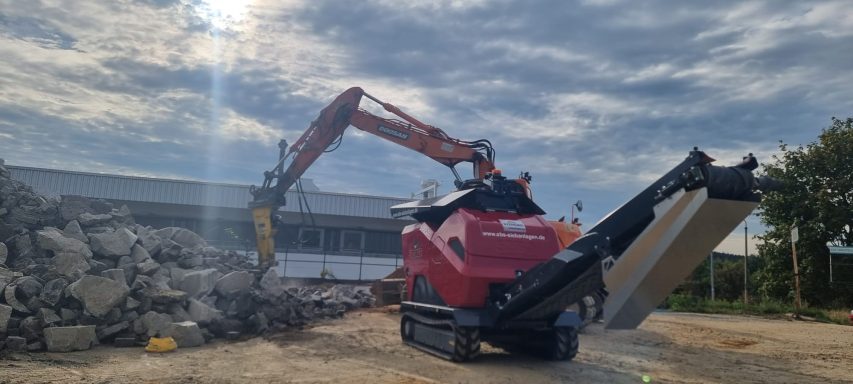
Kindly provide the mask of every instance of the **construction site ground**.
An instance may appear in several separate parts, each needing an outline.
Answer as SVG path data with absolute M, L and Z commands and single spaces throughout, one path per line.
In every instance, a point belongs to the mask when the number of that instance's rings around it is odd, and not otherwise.
M 326 321 L 305 329 L 241 341 L 218 340 L 202 347 L 184 349 L 166 354 L 147 354 L 140 348 L 97 347 L 85 352 L 17 354 L 0 359 L 0 382 L 89 383 L 165 382 L 174 383 L 434 383 L 533 383 L 584 382 L 641 383 L 644 374 L 653 382 L 722 383 L 756 383 L 853 382 L 853 327 L 809 322 L 741 316 L 674 313 L 654 313 L 635 331 L 605 331 L 601 324 L 594 324 L 582 332 L 580 353 L 573 362 L 549 362 L 522 355 L 510 355 L 484 344 L 482 357 L 472 363 L 458 364 L 438 359 L 401 344 L 398 332 L 399 314 L 380 308 L 349 313 L 342 319 Z

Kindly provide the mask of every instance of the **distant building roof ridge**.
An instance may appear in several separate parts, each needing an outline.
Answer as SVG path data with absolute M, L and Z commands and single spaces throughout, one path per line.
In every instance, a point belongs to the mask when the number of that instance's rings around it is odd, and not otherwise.
M 13 178 L 31 186 L 38 192 L 46 196 L 77 195 L 115 200 L 246 209 L 251 198 L 248 185 L 206 182 L 194 180 L 182 180 L 62 170 L 9 165 L 5 167 L 12 173 Z M 389 207 L 412 200 L 407 198 L 364 195 L 350 193 L 315 191 L 305 191 L 305 197 L 313 213 L 321 214 L 392 219 Z M 289 204 L 281 209 L 291 212 L 299 212 L 299 204 Z M 299 198 L 296 191 L 291 190 L 286 193 L 287 200 L 295 201 Z
M 58 172 L 68 174 L 74 174 L 99 177 L 106 177 L 147 181 L 155 181 L 175 183 L 183 183 L 210 186 L 216 186 L 240 188 L 249 188 L 250 185 L 246 184 L 215 182 L 193 179 L 182 179 L 119 174 L 84 171 L 47 168 L 5 164 L 6 169 L 16 169 L 51 172 Z M 403 197 L 340 192 L 335 192 L 318 190 L 314 191 L 308 190 L 302 190 L 307 194 L 321 194 L 328 195 L 349 196 L 365 198 L 390 199 L 405 201 L 410 201 L 413 199 Z M 314 180 L 307 178 L 303 180 Z

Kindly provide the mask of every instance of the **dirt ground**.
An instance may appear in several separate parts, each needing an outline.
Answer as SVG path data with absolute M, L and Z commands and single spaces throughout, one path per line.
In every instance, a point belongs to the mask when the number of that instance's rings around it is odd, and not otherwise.
M 573 362 L 548 362 L 522 355 L 510 355 L 487 345 L 483 346 L 484 355 L 472 363 L 457 364 L 438 359 L 401 344 L 398 335 L 399 315 L 371 310 L 347 314 L 346 318 L 327 322 L 308 329 L 237 342 L 218 341 L 200 348 L 186 349 L 163 355 L 146 354 L 141 348 L 121 349 L 105 346 L 78 353 L 45 353 L 13 355 L 0 360 L 0 383 L 120 383 L 137 382 L 166 383 L 311 383 L 319 382 L 374 383 L 527 383 L 588 382 L 642 383 L 642 375 L 649 375 L 651 382 L 724 383 L 756 383 L 853 382 L 853 327 L 739 316 L 655 313 L 636 331 L 604 331 L 599 323 L 587 328 L 581 336 L 580 352 Z

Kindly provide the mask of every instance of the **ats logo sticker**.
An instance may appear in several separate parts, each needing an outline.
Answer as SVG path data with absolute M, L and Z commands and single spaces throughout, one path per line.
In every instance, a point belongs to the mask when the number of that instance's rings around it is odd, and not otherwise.
M 526 232 L 526 228 L 525 224 L 521 221 L 515 220 L 511 220 L 499 219 L 500 222 L 505 232 L 517 232 L 522 233 Z

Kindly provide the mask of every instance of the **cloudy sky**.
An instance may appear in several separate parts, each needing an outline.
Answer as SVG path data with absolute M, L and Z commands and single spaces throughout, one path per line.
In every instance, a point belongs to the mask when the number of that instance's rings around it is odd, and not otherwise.
M 358 1 L 186 0 L 92 1 L 0 0 L 0 157 L 16 165 L 252 184 L 274 163 L 278 138 L 293 141 L 328 102 L 348 87 L 358 86 L 461 139 L 490 138 L 497 150 L 497 165 L 510 175 L 525 170 L 533 173 L 536 200 L 555 218 L 568 213 L 571 201 L 584 200 L 583 220 L 591 224 L 679 162 L 695 144 L 726 165 L 750 151 L 767 161 L 780 140 L 795 144 L 811 142 L 832 117 L 853 115 L 853 5 L 846 1 L 587 1 L 371 0 Z M 438 178 L 447 192 L 452 179 L 447 169 L 415 153 L 351 129 L 339 150 L 320 159 L 307 173 L 322 190 L 407 197 L 426 178 Z M 742 234 L 723 243 L 723 249 L 742 252 Z

